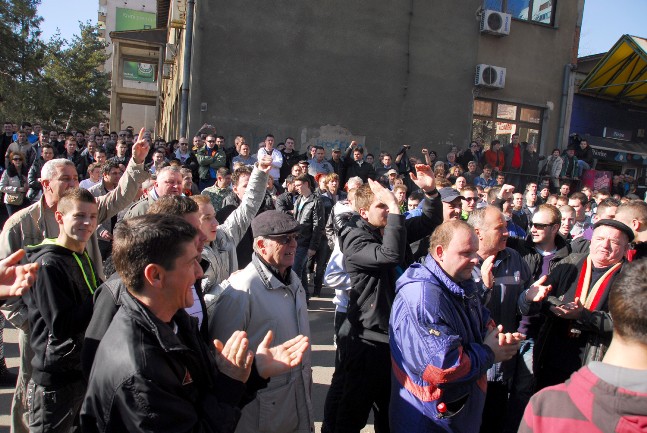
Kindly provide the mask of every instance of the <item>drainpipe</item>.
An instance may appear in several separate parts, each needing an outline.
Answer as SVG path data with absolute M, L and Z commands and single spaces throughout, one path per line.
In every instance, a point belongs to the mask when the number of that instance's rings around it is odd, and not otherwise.
M 195 0 L 188 0 L 187 5 L 186 26 L 185 31 L 186 31 L 184 48 L 183 71 L 183 82 L 181 92 L 180 123 L 180 137 L 187 137 L 187 126 L 189 95 L 189 89 L 191 68 L 192 46 L 193 33 L 194 11 Z
M 567 111 L 568 97 L 570 92 L 571 72 L 575 69 L 575 65 L 571 64 L 566 64 L 564 67 L 564 73 L 560 109 L 560 113 L 558 135 L 558 148 L 562 149 L 565 148 L 564 143 L 565 127 Z

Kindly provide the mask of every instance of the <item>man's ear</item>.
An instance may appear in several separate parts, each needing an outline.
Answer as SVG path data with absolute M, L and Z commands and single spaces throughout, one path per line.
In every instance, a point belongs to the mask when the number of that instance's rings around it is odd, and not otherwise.
M 434 249 L 436 257 L 438 257 L 438 261 L 442 261 L 444 252 L 442 245 L 436 245 Z
M 361 208 L 358 211 L 358 212 L 363 219 L 367 220 L 368 218 L 368 213 L 367 209 Z
M 144 270 L 144 277 L 147 283 L 152 286 L 156 288 L 162 288 L 163 280 L 165 272 L 164 268 L 157 264 L 151 263 L 146 266 Z
M 55 219 L 57 223 L 58 224 L 62 224 L 63 220 L 63 214 L 61 212 L 57 211 L 55 211 Z
M 474 228 L 475 234 L 476 232 L 477 237 L 479 240 L 479 242 L 482 238 L 480 231 L 480 229 L 478 228 Z
M 265 239 L 261 238 L 258 238 L 254 240 L 254 242 L 258 250 L 261 251 L 265 248 Z

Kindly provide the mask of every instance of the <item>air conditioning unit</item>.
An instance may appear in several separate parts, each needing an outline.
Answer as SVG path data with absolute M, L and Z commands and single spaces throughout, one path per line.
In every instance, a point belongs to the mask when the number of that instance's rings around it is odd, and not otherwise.
M 483 64 L 476 65 L 475 85 L 478 86 L 493 88 L 504 88 L 505 82 L 506 68 Z
M 494 35 L 503 36 L 510 34 L 511 15 L 509 14 L 493 10 L 484 10 L 481 17 L 480 32 Z

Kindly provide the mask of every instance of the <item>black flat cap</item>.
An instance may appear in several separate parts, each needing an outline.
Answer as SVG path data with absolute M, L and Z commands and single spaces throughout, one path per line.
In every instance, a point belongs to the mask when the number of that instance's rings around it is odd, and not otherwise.
M 609 226 L 617 229 L 624 233 L 628 236 L 629 242 L 632 242 L 634 239 L 634 234 L 631 228 L 625 224 L 617 220 L 613 219 L 602 219 L 595 223 L 593 227 L 594 230 L 601 226 Z
M 264 236 L 273 236 L 297 232 L 299 229 L 299 223 L 291 215 L 275 210 L 268 210 L 255 217 L 251 224 L 252 232 L 254 237 Z

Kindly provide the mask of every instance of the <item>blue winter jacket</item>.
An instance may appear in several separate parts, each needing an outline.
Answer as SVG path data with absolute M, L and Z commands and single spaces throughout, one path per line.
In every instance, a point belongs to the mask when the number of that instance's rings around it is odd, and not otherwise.
M 478 432 L 485 400 L 486 384 L 486 371 L 493 365 L 494 355 L 491 349 L 483 344 L 489 326 L 494 326 L 488 311 L 481 303 L 476 285 L 470 280 L 457 284 L 441 269 L 429 254 L 423 262 L 412 264 L 398 280 L 396 286 L 397 293 L 390 318 L 390 344 L 392 360 L 392 387 L 390 409 L 391 431 L 395 433 L 438 432 Z

